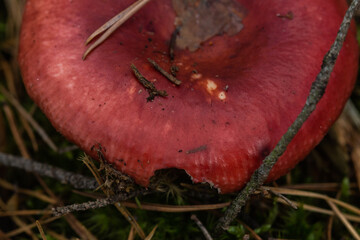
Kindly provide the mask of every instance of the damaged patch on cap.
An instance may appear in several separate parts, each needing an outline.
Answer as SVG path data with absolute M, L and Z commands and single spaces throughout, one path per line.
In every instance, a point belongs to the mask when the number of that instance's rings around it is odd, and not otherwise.
M 173 7 L 177 15 L 175 22 L 176 25 L 179 29 L 179 35 L 176 41 L 176 46 L 182 49 L 188 48 L 191 51 L 195 51 L 199 47 L 201 43 L 209 39 L 214 36 L 226 33 L 231 36 L 240 32 L 243 27 L 242 20 L 245 14 L 244 10 L 237 1 L 227 0 L 172 0 Z

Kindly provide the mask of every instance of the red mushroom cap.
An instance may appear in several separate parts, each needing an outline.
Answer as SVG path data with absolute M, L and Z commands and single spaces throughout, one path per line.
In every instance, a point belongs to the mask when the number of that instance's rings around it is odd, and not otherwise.
M 83 61 L 81 57 L 85 49 L 84 40 L 95 30 L 119 11 L 130 5 L 133 1 L 93 0 L 66 1 L 62 0 L 27 0 L 22 29 L 19 59 L 25 84 L 30 95 L 50 120 L 56 129 L 88 153 L 94 155 L 90 148 L 98 143 L 106 149 L 105 159 L 118 169 L 135 179 L 137 183 L 146 186 L 156 170 L 168 168 L 184 169 L 192 178 L 193 182 L 208 182 L 224 193 L 240 190 L 264 158 L 275 146 L 304 106 L 311 85 L 320 69 L 323 57 L 333 42 L 347 6 L 346 0 L 306 0 L 298 1 L 276 0 L 241 0 L 237 1 L 246 9 L 242 31 L 234 36 L 222 35 L 203 43 L 198 51 L 176 50 L 176 56 L 173 63 L 161 53 L 169 50 L 169 40 L 174 28 L 175 15 L 170 0 L 158 0 L 150 2 Z M 353 25 L 334 68 L 326 93 L 314 112 L 301 129 L 271 172 L 268 180 L 274 180 L 292 168 L 316 146 L 339 115 L 354 86 L 358 63 L 358 49 Z M 135 78 L 130 67 L 133 63 L 145 77 L 154 83 L 157 89 L 166 90 L 168 97 L 157 97 L 151 102 L 147 102 L 148 94 Z M 183 83 L 179 86 L 172 85 L 147 62 L 149 57 L 168 70 L 172 64 L 179 67 L 178 77 Z M 291 11 L 293 18 L 282 17 Z

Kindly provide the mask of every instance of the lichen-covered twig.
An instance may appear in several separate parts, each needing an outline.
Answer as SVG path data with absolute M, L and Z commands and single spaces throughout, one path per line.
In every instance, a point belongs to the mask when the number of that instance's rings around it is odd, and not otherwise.
M 150 191 L 144 190 L 138 190 L 140 191 L 135 191 L 131 193 L 123 193 L 111 196 L 107 198 L 99 199 L 79 204 L 74 204 L 66 206 L 53 208 L 52 211 L 55 216 L 59 216 L 67 214 L 72 212 L 79 211 L 84 211 L 92 209 L 95 209 L 103 207 L 123 201 L 133 198 L 140 195 L 145 195 L 150 193 Z
M 97 189 L 98 185 L 95 179 L 78 174 L 66 171 L 60 168 L 55 167 L 47 164 L 41 163 L 28 159 L 11 155 L 3 154 L 5 153 L 0 153 L 0 164 L 11 167 L 15 167 L 30 172 L 56 179 L 65 184 L 69 184 L 78 189 Z
M 266 157 L 261 165 L 253 174 L 250 180 L 243 190 L 239 193 L 231 205 L 227 210 L 222 218 L 220 218 L 215 229 L 215 234 L 219 235 L 222 231 L 227 229 L 230 224 L 236 217 L 249 198 L 266 180 L 270 171 L 280 157 L 285 151 L 288 145 L 300 129 L 303 124 L 315 109 L 317 104 L 320 100 L 324 93 L 337 58 L 341 49 L 348 31 L 351 21 L 358 6 L 360 0 L 354 0 L 351 4 L 345 15 L 344 19 L 341 25 L 335 41 L 323 59 L 323 63 L 320 72 L 313 83 L 308 97 L 306 101 L 305 105 L 295 121 L 278 143 L 272 152 Z

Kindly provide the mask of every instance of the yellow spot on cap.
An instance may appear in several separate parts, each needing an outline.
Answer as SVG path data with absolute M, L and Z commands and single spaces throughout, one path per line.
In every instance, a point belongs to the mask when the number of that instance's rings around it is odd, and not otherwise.
M 191 79 L 193 80 L 197 80 L 201 78 L 202 76 L 203 75 L 199 73 L 195 73 L 191 75 Z
M 217 89 L 217 86 L 215 82 L 211 80 L 208 79 L 207 82 L 207 90 L 209 93 L 213 93 L 211 92 Z
M 226 98 L 226 93 L 223 91 L 218 94 L 218 98 L 221 100 L 225 100 Z

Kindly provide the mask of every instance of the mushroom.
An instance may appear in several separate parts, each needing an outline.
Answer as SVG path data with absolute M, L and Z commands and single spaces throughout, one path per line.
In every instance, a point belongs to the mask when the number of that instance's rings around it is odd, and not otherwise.
M 82 43 L 91 33 L 114 15 L 120 9 L 125 9 L 133 1 L 89 0 L 66 1 L 56 0 L 27 0 L 21 34 L 19 60 L 26 89 L 58 131 L 89 154 L 95 157 L 93 146 L 99 144 L 103 147 L 105 160 L 117 169 L 133 178 L 140 185 L 146 186 L 156 170 L 173 168 L 185 170 L 194 183 L 203 182 L 209 183 L 223 193 L 233 192 L 241 189 L 268 153 L 272 150 L 302 109 L 312 83 L 320 69 L 322 58 L 332 44 L 347 6 L 345 0 L 304 0 L 300 1 L 272 0 L 236 0 L 241 6 L 241 31 L 234 34 L 222 34 L 203 40 L 199 48 L 193 51 L 187 49 L 175 48 L 175 57 L 172 62 L 167 55 L 171 35 L 175 30 L 174 22 L 176 14 L 170 0 L 159 0 L 150 2 L 125 23 L 83 61 L 81 57 L 86 48 Z M 289 171 L 319 143 L 339 115 L 354 86 L 358 63 L 358 49 L 353 25 L 334 68 L 326 93 L 316 109 L 292 141 L 269 175 L 268 181 L 276 179 Z M 148 101 L 149 94 L 136 79 L 131 69 L 132 63 L 157 90 L 166 91 L 167 96 L 156 96 Z M 182 83 L 178 86 L 169 82 L 148 62 L 148 58 L 152 59 L 164 69 L 178 68 L 177 77 Z

